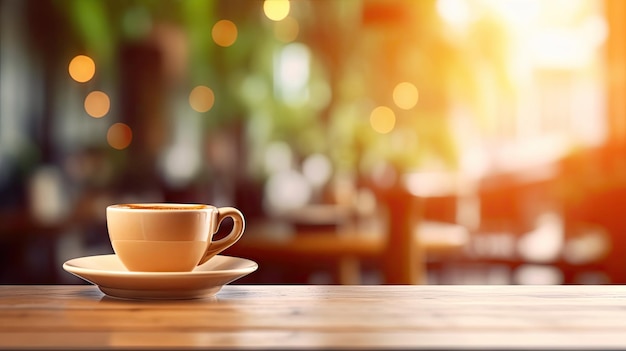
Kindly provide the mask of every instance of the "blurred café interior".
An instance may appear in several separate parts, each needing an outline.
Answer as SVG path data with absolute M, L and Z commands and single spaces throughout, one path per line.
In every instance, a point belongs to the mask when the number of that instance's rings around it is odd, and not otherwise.
M 61 284 L 82 282 L 61 269 L 63 261 L 80 256 L 112 253 L 106 230 L 105 206 L 125 202 L 205 203 L 240 208 L 248 222 L 243 239 L 222 254 L 250 258 L 259 263 L 258 271 L 236 282 L 275 284 L 626 284 L 626 2 L 617 0 L 163 0 L 0 0 L 0 284 Z

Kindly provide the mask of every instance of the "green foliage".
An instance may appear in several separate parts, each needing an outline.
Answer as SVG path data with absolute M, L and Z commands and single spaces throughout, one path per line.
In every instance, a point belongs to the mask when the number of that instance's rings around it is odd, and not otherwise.
M 274 37 L 272 22 L 262 16 L 262 1 L 234 1 L 228 2 L 203 0 L 167 1 L 115 1 L 57 0 L 58 4 L 70 13 L 76 32 L 88 50 L 101 57 L 110 57 L 120 42 L 138 40 L 148 35 L 150 26 L 160 22 L 176 24 L 186 32 L 189 51 L 188 85 L 206 84 L 216 92 L 215 107 L 205 115 L 204 128 L 213 129 L 246 118 L 250 152 L 257 152 L 274 139 L 285 141 L 302 157 L 314 152 L 327 153 L 338 169 L 369 169 L 378 161 L 387 161 L 404 170 L 418 168 L 435 160 L 449 169 L 457 165 L 458 153 L 449 119 L 451 100 L 468 105 L 480 117 L 484 81 L 489 80 L 503 89 L 507 88 L 506 38 L 496 20 L 488 18 L 476 22 L 467 33 L 453 34 L 437 14 L 435 0 L 373 1 L 292 1 L 292 15 L 300 25 L 297 41 L 309 46 L 312 53 L 310 90 L 313 94 L 310 101 L 299 105 L 287 104 L 274 96 L 273 66 L 275 53 L 285 45 Z M 395 108 L 392 98 L 393 86 L 405 80 L 419 88 L 420 98 L 416 107 L 408 111 Z M 223 17 L 237 22 L 238 40 L 232 47 L 218 47 L 211 39 L 211 30 L 214 23 Z M 382 105 L 392 107 L 396 115 L 396 129 L 388 134 L 377 134 L 369 125 L 369 114 L 373 108 Z M 323 101 L 325 89 L 330 91 L 329 103 L 318 106 L 314 101 Z

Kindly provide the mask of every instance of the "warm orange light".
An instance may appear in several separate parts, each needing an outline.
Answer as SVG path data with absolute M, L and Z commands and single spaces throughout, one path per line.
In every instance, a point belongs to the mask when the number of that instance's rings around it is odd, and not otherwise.
M 213 26 L 212 33 L 212 37 L 215 43 L 220 46 L 225 47 L 231 46 L 236 41 L 238 34 L 237 26 L 231 21 L 227 20 L 220 20 Z
M 278 21 L 283 20 L 289 13 L 290 9 L 290 5 L 289 0 L 265 0 L 263 6 L 264 13 L 269 20 Z
M 84 101 L 84 106 L 86 113 L 95 118 L 100 118 L 104 116 L 109 112 L 110 108 L 110 102 L 109 98 L 107 94 L 101 91 L 93 91 L 87 95 Z
M 419 95 L 418 89 L 412 83 L 406 82 L 402 82 L 397 85 L 394 89 L 393 94 L 393 99 L 395 103 L 398 107 L 403 109 L 408 110 L 412 108 L 416 105 L 418 101 Z
M 274 27 L 274 34 L 277 39 L 283 42 L 288 43 L 293 41 L 297 39 L 299 32 L 299 24 L 297 20 L 292 17 L 288 16 L 280 21 L 275 22 Z
M 83 83 L 88 81 L 92 79 L 95 74 L 95 64 L 93 60 L 89 57 L 84 55 L 78 55 L 73 58 L 70 62 L 68 69 L 71 78 L 78 82 Z
M 189 102 L 192 108 L 196 111 L 201 112 L 205 112 L 209 111 L 212 107 L 214 103 L 214 95 L 213 91 L 209 88 L 205 86 L 196 86 L 191 92 L 189 96 Z
M 109 145 L 113 148 L 118 150 L 122 150 L 126 148 L 131 144 L 132 138 L 132 132 L 131 128 L 127 125 L 123 123 L 115 123 L 108 129 L 107 136 L 107 141 Z
M 370 118 L 370 124 L 373 130 L 377 132 L 382 134 L 386 134 L 390 132 L 394 129 L 396 120 L 395 113 L 388 107 L 384 106 L 380 106 L 371 111 Z

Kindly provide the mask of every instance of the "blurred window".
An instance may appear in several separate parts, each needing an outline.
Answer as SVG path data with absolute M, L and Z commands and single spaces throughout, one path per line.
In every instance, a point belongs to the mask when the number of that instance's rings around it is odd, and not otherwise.
M 529 0 L 437 0 L 437 10 L 441 18 L 448 24 L 451 34 L 459 39 L 487 41 L 483 48 L 505 56 L 504 65 L 495 78 L 478 83 L 483 96 L 479 102 L 480 122 L 473 139 L 460 135 L 460 139 L 475 146 L 461 149 L 468 164 L 482 159 L 482 172 L 522 167 L 527 163 L 539 163 L 556 159 L 574 147 L 597 146 L 607 141 L 608 133 L 604 46 L 608 36 L 608 26 L 603 1 L 595 0 L 551 1 Z M 500 89 L 496 82 L 501 80 L 511 89 Z M 462 117 L 465 111 L 458 107 L 455 113 Z M 486 66 L 485 71 L 499 69 Z M 468 131 L 462 126 L 460 134 Z M 476 149 L 475 143 L 482 145 Z

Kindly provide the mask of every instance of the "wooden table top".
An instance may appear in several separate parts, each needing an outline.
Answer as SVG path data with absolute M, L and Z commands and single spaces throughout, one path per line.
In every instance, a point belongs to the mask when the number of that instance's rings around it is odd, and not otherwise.
M 486 349 L 490 348 L 595 349 L 626 348 L 626 286 L 434 286 L 387 285 L 365 286 L 313 285 L 227 285 L 213 298 L 194 300 L 166 301 L 136 301 L 115 299 L 105 296 L 93 285 L 58 285 L 54 286 L 0 286 L 0 348 L 56 348 L 60 349 L 155 348 L 259 348 L 264 349 L 287 348 L 367 348 Z
M 297 234 L 294 230 L 278 225 L 274 222 L 254 223 L 247 228 L 243 238 L 225 252 L 242 257 L 250 257 L 250 254 L 257 255 L 279 255 L 286 258 L 293 257 L 300 259 L 304 256 L 311 256 L 317 258 L 322 258 L 346 256 L 361 257 L 376 257 L 384 254 L 387 239 L 385 233 L 370 231 L 365 232 L 356 229 L 341 231 L 337 231 L 330 229 L 309 230 L 305 233 Z M 455 224 L 430 221 L 425 221 L 415 228 L 415 244 L 420 246 L 429 253 L 442 253 L 459 251 L 466 245 L 469 238 L 469 232 L 463 226 Z

